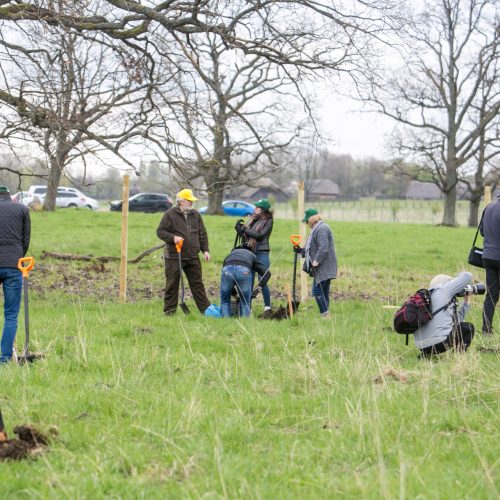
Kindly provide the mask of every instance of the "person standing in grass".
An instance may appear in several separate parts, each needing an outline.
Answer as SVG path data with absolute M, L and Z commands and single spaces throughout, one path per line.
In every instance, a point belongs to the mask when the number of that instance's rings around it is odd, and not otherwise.
M 273 215 L 270 202 L 265 198 L 256 201 L 254 212 L 247 224 L 237 224 L 236 229 L 243 239 L 244 246 L 256 254 L 257 260 L 266 270 L 270 269 L 270 249 L 269 240 L 273 227 Z M 271 309 L 271 295 L 269 287 L 266 284 L 262 286 L 262 293 L 264 301 L 264 311 Z M 258 273 L 259 284 L 262 285 L 263 274 Z M 251 276 L 254 281 L 255 272 Z
M 18 260 L 25 256 L 29 247 L 31 228 L 30 217 L 28 208 L 22 204 L 13 202 L 7 187 L 1 184 L 0 189 L 0 282 L 3 288 L 4 302 L 4 323 L 1 342 L 1 350 L 0 363 L 7 363 L 12 358 L 14 340 L 16 335 L 22 290 L 22 274 L 18 267 Z
M 483 263 L 486 275 L 486 293 L 483 308 L 483 314 L 482 333 L 485 335 L 491 335 L 493 331 L 492 327 L 494 314 L 496 305 L 499 299 L 500 291 L 500 199 L 495 203 L 491 203 L 485 208 L 480 226 L 480 231 L 484 238 L 483 253 Z
M 180 279 L 180 274 L 183 270 L 187 279 L 195 302 L 200 312 L 204 313 L 210 305 L 202 279 L 202 269 L 199 254 L 201 251 L 207 263 L 210 259 L 208 237 L 202 217 L 193 207 L 193 203 L 197 200 L 190 189 L 183 189 L 176 194 L 177 205 L 172 207 L 165 212 L 157 229 L 157 237 L 165 242 L 165 269 L 166 283 L 164 299 L 164 314 L 169 315 L 174 314 L 177 308 Z M 179 267 L 176 245 L 183 238 L 183 243 L 181 251 L 182 265 L 182 270 Z
M 294 248 L 296 252 L 300 253 L 305 259 L 303 270 L 309 274 L 313 279 L 312 295 L 315 299 L 319 309 L 321 317 L 326 318 L 330 317 L 329 307 L 330 281 L 337 278 L 337 260 L 335 250 L 333 234 L 330 228 L 322 219 L 317 209 L 309 208 L 304 213 L 304 217 L 301 222 L 307 223 L 311 229 L 310 233 L 303 248 L 298 246 Z

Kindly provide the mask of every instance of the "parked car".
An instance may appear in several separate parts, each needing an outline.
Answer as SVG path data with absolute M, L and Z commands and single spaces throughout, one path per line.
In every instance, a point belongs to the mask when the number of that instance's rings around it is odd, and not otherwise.
M 227 200 L 222 203 L 222 207 L 225 215 L 231 216 L 244 217 L 252 214 L 255 208 L 253 204 L 242 201 L 236 200 Z M 202 207 L 199 211 L 201 214 L 205 214 L 208 207 Z
M 163 212 L 172 207 L 173 203 L 171 198 L 167 194 L 155 193 L 139 193 L 129 198 L 129 211 L 138 212 L 145 212 L 150 213 Z M 110 201 L 110 211 L 122 211 L 122 200 Z
M 87 208 L 93 210 L 98 210 L 99 204 L 97 200 L 86 195 L 77 189 L 72 187 L 57 187 L 56 207 L 61 208 Z M 31 185 L 23 199 L 22 203 L 28 205 L 37 199 L 43 204 L 47 190 L 47 186 L 37 185 Z
M 28 197 L 28 192 L 26 191 L 19 191 L 12 195 L 11 194 L 11 198 L 14 202 L 18 203 L 27 204 L 23 201 Z

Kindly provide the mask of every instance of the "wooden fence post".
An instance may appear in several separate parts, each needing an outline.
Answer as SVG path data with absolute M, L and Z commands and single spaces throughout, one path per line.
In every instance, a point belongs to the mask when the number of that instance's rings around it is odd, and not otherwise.
M 125 174 L 123 178 L 122 203 L 122 214 L 121 237 L 121 248 L 120 271 L 120 280 L 119 299 L 120 303 L 125 303 L 127 298 L 127 270 L 128 248 L 128 223 L 129 201 L 129 175 Z
M 305 190 L 304 181 L 299 181 L 298 186 L 298 214 L 300 218 L 299 221 L 303 218 L 305 207 Z M 300 276 L 300 280 L 301 288 L 300 299 L 302 303 L 308 298 L 307 274 L 302 271 L 302 267 L 301 265 Z M 299 222 L 299 233 L 301 237 L 301 246 L 305 246 L 306 234 L 306 224 Z M 300 260 L 303 262 L 303 259 Z
M 490 202 L 491 204 L 491 186 L 487 185 L 488 186 L 484 186 L 484 205 L 487 206 Z

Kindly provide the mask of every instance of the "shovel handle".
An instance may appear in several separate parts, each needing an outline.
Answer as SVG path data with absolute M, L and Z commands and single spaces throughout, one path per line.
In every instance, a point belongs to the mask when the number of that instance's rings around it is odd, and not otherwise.
M 19 259 L 18 264 L 18 268 L 22 273 L 23 278 L 28 278 L 29 274 L 29 272 L 33 269 L 35 262 L 34 257 L 24 257 Z
M 178 243 L 175 244 L 177 253 L 180 253 L 182 248 L 184 239 L 181 238 Z
M 296 235 L 296 234 L 290 236 L 290 240 L 294 247 L 296 247 L 300 245 L 301 241 L 301 235 Z

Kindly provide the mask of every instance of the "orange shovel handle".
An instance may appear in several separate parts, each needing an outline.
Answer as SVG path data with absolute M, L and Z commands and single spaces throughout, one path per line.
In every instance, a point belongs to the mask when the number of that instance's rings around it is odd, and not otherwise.
M 33 269 L 35 262 L 34 257 L 24 257 L 19 259 L 18 264 L 18 269 L 22 272 L 23 278 L 27 278 L 29 274 L 29 272 Z
M 301 235 L 291 235 L 290 238 L 291 243 L 296 247 L 300 245 L 301 241 Z
M 180 253 L 183 245 L 183 241 L 185 240 L 181 239 L 178 243 L 175 244 L 177 253 Z

